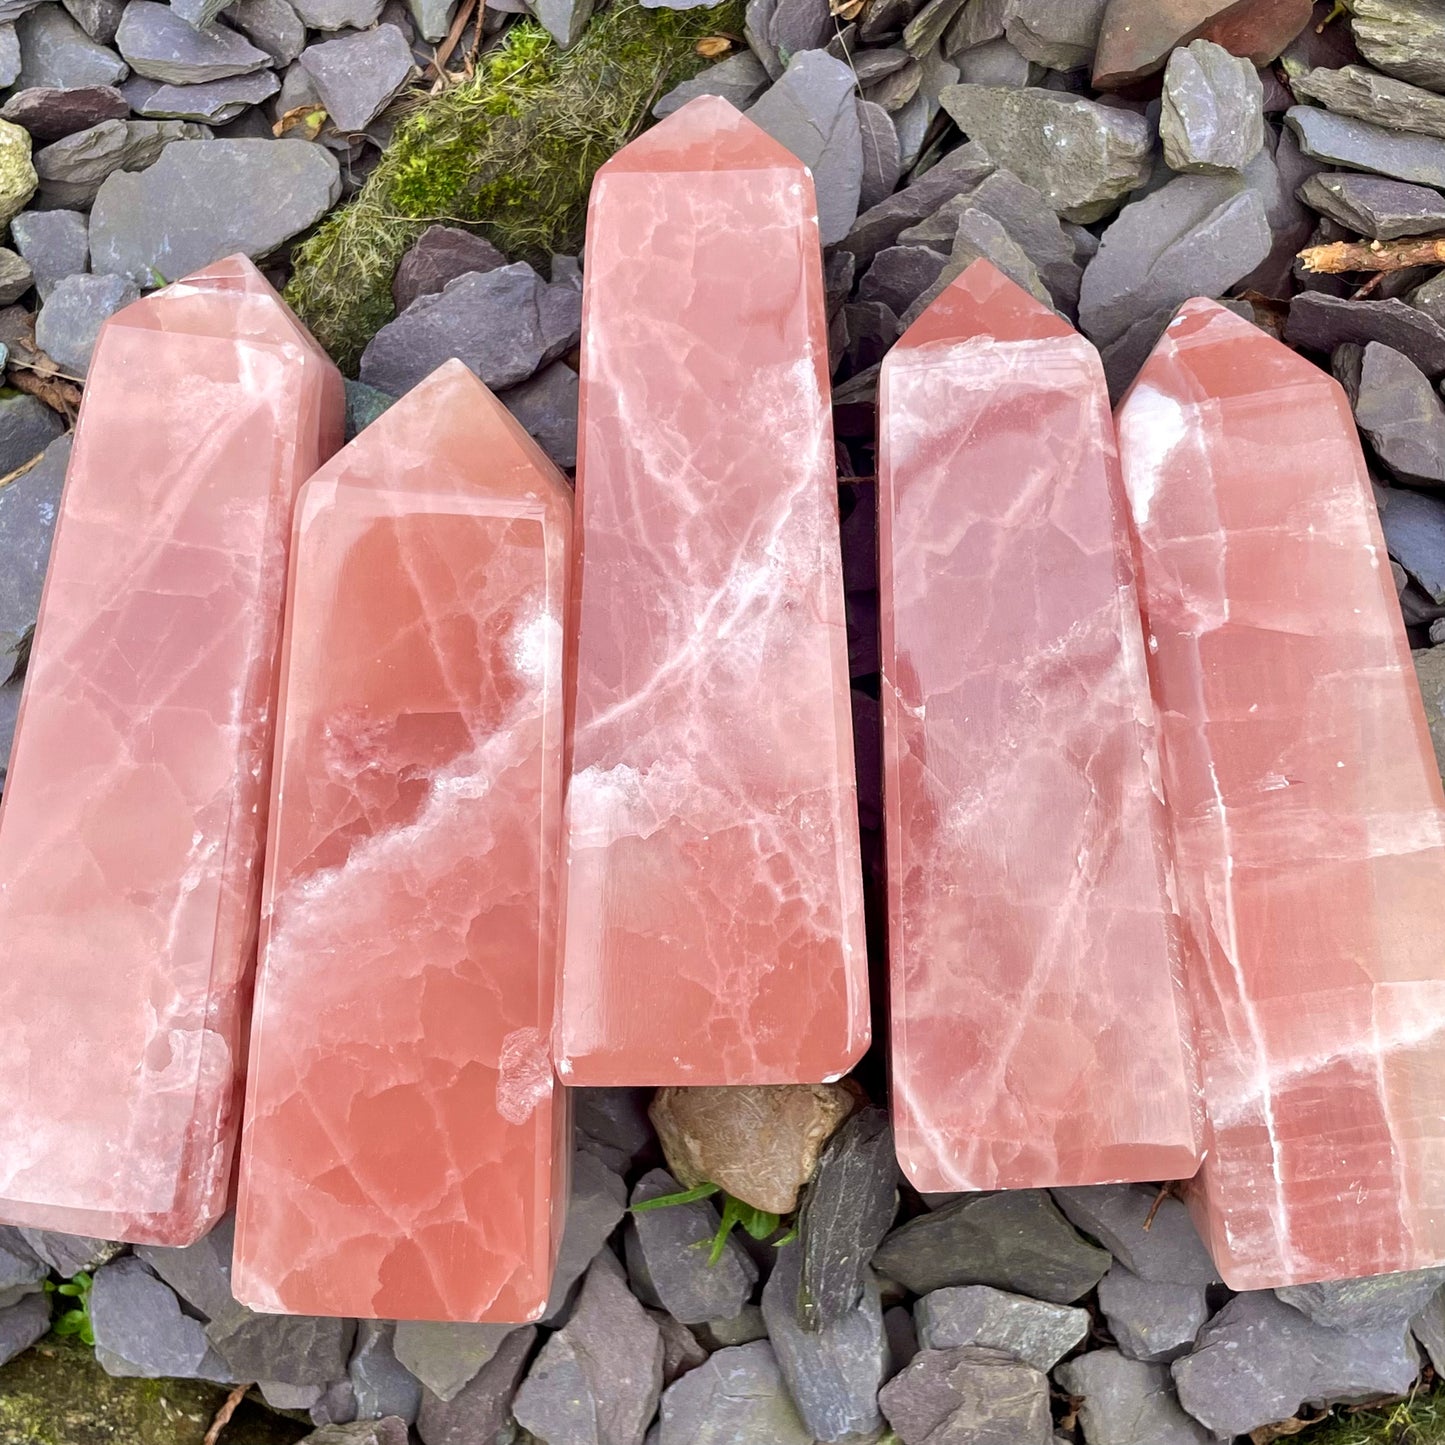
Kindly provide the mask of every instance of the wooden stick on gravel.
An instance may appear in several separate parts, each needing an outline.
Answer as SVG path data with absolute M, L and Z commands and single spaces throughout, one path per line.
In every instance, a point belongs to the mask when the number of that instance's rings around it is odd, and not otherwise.
M 1445 265 L 1445 236 L 1412 237 L 1386 241 L 1337 242 L 1308 247 L 1297 254 L 1306 270 L 1316 273 L 1384 272 L 1429 265 Z

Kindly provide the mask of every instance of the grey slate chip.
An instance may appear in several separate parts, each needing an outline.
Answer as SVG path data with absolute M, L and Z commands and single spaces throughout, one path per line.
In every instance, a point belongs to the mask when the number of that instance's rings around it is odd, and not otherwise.
M 119 84 L 130 73 L 127 64 L 111 50 L 93 40 L 59 7 L 48 4 L 23 16 L 16 27 L 21 49 L 22 67 L 16 82 L 17 90 L 32 88 L 66 89 L 76 87 L 111 86 Z
M 984 1286 L 964 1286 L 941 1289 L 922 1296 L 913 1307 L 919 1345 L 926 1349 L 944 1349 L 975 1345 L 1003 1351 L 1046 1373 L 1087 1336 L 1090 1322 L 1087 1309 L 1051 1304 Z
M 83 377 L 88 369 L 91 355 L 102 325 L 114 313 L 139 298 L 139 288 L 125 276 L 80 274 L 65 277 L 53 287 L 37 318 L 35 332 L 37 345 L 69 376 Z
M 1132 1359 L 1152 1363 L 1165 1363 L 1188 1351 L 1209 1316 L 1206 1285 L 1200 1284 L 1158 1282 L 1143 1279 L 1116 1261 L 1098 1285 L 1099 1305 L 1120 1352 Z
M 1056 1370 L 1056 1379 L 1065 1391 L 1080 1401 L 1079 1418 L 1087 1445 L 1211 1445 L 1215 1437 L 1182 1409 L 1173 1392 L 1167 1366 L 1131 1360 L 1113 1350 L 1097 1350 L 1073 1359 Z
M 1173 51 L 1165 67 L 1159 128 L 1167 164 L 1177 172 L 1238 172 L 1259 153 L 1264 141 L 1263 86 L 1253 65 L 1208 40 L 1200 39 Z
M 312 45 L 302 52 L 300 62 L 310 74 L 332 124 L 341 132 L 363 131 L 397 95 L 415 72 L 410 45 L 397 27 L 382 24 L 373 29 Z
M 443 1401 L 430 1391 L 423 1392 L 416 1423 L 423 1445 L 485 1445 L 499 1438 L 509 1424 L 513 1400 L 537 1336 L 536 1328 L 528 1325 L 513 1332 L 471 1380 L 449 1401 Z
M 879 1397 L 882 1411 L 903 1445 L 1050 1445 L 1053 1435 L 1047 1376 L 1002 1352 L 969 1345 L 953 1350 L 921 1350 L 911 1363 L 884 1386 Z
M 769 84 L 769 76 L 761 61 L 749 51 L 740 51 L 699 72 L 695 77 L 680 83 L 661 97 L 653 107 L 652 113 L 656 119 L 663 119 L 696 97 L 706 95 L 720 96 L 744 111 Z
M 1445 196 L 1433 189 L 1378 176 L 1349 172 L 1336 172 L 1311 175 L 1300 190 L 1301 197 L 1309 206 L 1348 228 L 1372 239 L 1393 239 L 1405 236 L 1428 234 L 1445 228 Z
M 394 1333 L 392 1347 L 398 1361 L 444 1403 L 453 1400 L 482 1367 L 497 1354 L 502 1344 L 514 1331 L 514 1325 L 458 1322 L 398 1321 Z
M 1318 160 L 1428 186 L 1445 187 L 1445 140 L 1386 129 L 1368 122 L 1334 114 L 1314 106 L 1295 106 L 1286 113 L 1285 122 L 1296 135 L 1304 154 Z
M 116 44 L 122 56 L 138 74 L 171 84 L 185 84 L 216 80 L 268 68 L 272 63 L 271 57 L 237 32 L 219 23 L 198 31 L 167 6 L 151 0 L 129 0 L 116 35 Z
M 1218 1271 L 1197 1232 L 1183 1202 L 1173 1197 L 1158 1198 L 1158 1190 L 1148 1186 L 1121 1184 L 1054 1189 L 1053 1196 L 1060 1210 L 1077 1228 L 1100 1243 L 1135 1274 L 1149 1281 L 1206 1285 L 1219 1281 Z
M 661 1397 L 659 1445 L 814 1445 L 814 1437 L 802 1423 L 785 1386 L 771 1344 L 764 1340 L 717 1350 L 706 1363 L 680 1377 Z
M 1285 330 L 1285 340 L 1298 348 L 1328 354 L 1347 341 L 1363 345 L 1376 340 L 1406 355 L 1434 381 L 1445 375 L 1445 326 L 1423 311 L 1397 299 L 1377 300 L 1350 300 L 1317 292 L 1301 292 L 1292 298 Z

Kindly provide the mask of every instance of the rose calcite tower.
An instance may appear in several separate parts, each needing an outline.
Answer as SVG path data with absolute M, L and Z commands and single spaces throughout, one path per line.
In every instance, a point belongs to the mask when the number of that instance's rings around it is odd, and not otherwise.
M 843 1074 L 866 1048 L 868 1028 L 858 835 L 821 265 L 813 188 L 806 167 L 723 100 L 698 98 L 626 147 L 599 171 L 592 193 L 585 279 L 579 452 L 574 735 L 568 799 L 563 965 L 556 1045 L 559 1072 L 569 1085 L 726 1085 L 818 1081 Z
M 1227 1283 L 1242 1290 L 1435 1266 L 1445 1260 L 1445 831 L 1441 789 L 1365 466 L 1344 392 L 1327 374 L 1215 303 L 1196 299 L 1180 309 L 1117 414 L 1124 475 L 1137 538 L 1150 667 L 1160 713 L 1163 774 L 1176 851 L 1187 977 L 1194 1007 L 1207 1119 L 1205 1162 L 1191 1197 L 1197 1221 Z
M 1169 857 L 1125 508 L 1104 376 L 1095 350 L 1067 324 L 988 264 L 975 261 L 906 332 L 882 365 L 879 407 L 879 500 L 886 840 L 888 849 L 893 1099 L 898 1156 L 911 1181 L 925 1191 L 1036 1187 L 1189 1176 L 1198 1165 L 1198 1110 L 1175 930 L 1167 893 Z
M 260 1310 L 344 1316 L 518 1322 L 544 1312 L 560 1230 L 568 1152 L 556 1139 L 568 1116 L 554 1093 L 548 1046 L 554 994 L 558 855 L 563 780 L 563 623 L 570 552 L 571 490 L 502 405 L 460 362 L 451 360 L 386 412 L 306 484 L 298 501 L 235 1246 L 236 1296 Z
M 230 1179 L 256 923 L 290 513 L 297 487 L 342 441 L 341 377 L 250 262 L 235 256 L 126 307 L 106 323 L 96 346 L 73 449 L 0 817 L 0 1098 L 0 1219 L 24 1225 L 162 1245 L 184 1245 L 201 1235 L 222 1212 Z

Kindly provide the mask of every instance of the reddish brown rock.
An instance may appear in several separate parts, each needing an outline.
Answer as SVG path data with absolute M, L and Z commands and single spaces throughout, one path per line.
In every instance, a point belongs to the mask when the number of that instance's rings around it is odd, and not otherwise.
M 1236 55 L 1248 57 L 1258 66 L 1270 62 L 1303 28 L 1311 17 L 1312 0 L 1198 0 L 1111 0 L 1103 20 L 1094 61 L 1093 85 L 1104 90 L 1130 83 L 1161 70 L 1173 49 L 1199 38 L 1210 39 Z

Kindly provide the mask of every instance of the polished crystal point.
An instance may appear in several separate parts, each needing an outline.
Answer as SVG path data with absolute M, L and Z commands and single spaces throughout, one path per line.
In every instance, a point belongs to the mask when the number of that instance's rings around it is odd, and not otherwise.
M 556 1043 L 559 1073 L 571 1085 L 761 1084 L 818 1081 L 843 1074 L 868 1043 L 860 868 L 821 262 L 813 188 L 805 166 L 721 98 L 703 97 L 683 107 L 604 164 L 593 187 L 587 244 L 579 465 L 574 737 L 568 799 L 563 966 Z
M 254 947 L 290 514 L 297 487 L 342 441 L 341 377 L 249 260 L 234 256 L 125 308 L 104 325 L 88 375 L 0 819 L 0 1220 L 41 1228 L 162 1245 L 187 1244 L 205 1231 L 224 1209 L 239 1114 L 238 1084 Z
M 1176 935 L 1167 893 L 1169 858 L 1125 507 L 1103 372 L 1096 351 L 1062 319 L 984 261 L 976 261 L 916 320 L 882 364 L 879 406 L 880 573 L 894 1117 L 899 1158 L 913 1184 L 925 1191 L 1025 1188 L 1187 1176 L 1196 1170 L 1198 1122 Z
M 235 1294 L 259 1310 L 365 1317 L 515 1322 L 538 1317 L 547 1303 L 568 1157 L 555 1138 L 567 1112 L 555 1101 L 548 1042 L 554 992 L 557 870 L 563 772 L 562 656 L 572 503 L 568 484 L 496 398 L 458 361 L 448 362 L 388 410 L 306 484 L 298 500 L 236 1234 Z
M 1344 391 L 1326 373 L 1217 304 L 1195 299 L 1180 309 L 1117 414 L 1124 475 L 1137 538 L 1150 667 L 1161 723 L 1161 749 L 1207 1118 L 1205 1163 L 1191 1197 L 1196 1219 L 1227 1284 L 1254 1289 L 1436 1266 L 1445 1260 L 1445 806 L 1364 460 Z

